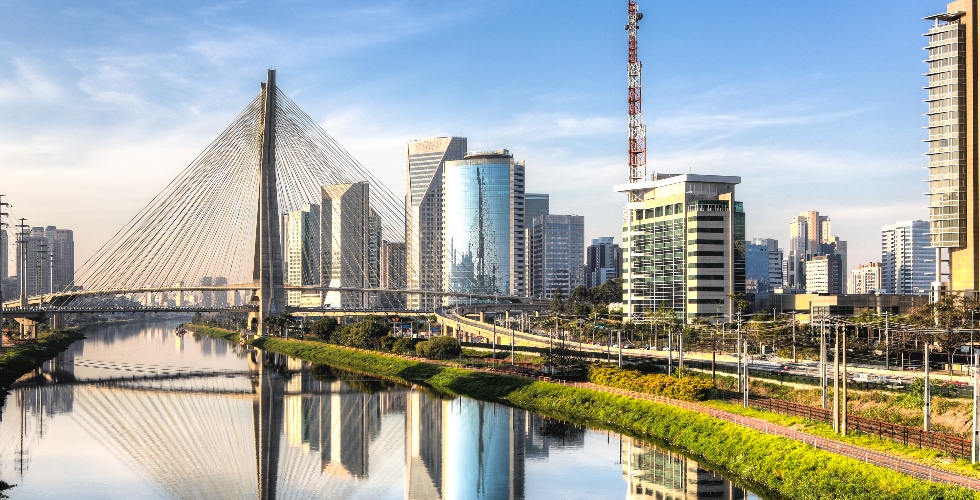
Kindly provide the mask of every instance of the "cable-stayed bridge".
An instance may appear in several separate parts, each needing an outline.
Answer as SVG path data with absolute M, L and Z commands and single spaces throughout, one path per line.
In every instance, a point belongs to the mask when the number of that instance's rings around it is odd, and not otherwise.
M 270 70 L 259 94 L 213 142 L 163 190 L 75 272 L 74 285 L 64 290 L 45 290 L 43 283 L 31 297 L 26 293 L 3 304 L 3 314 L 33 324 L 57 313 L 152 312 L 248 312 L 250 327 L 265 335 L 264 319 L 277 313 L 345 311 L 405 310 L 406 296 L 461 297 L 483 301 L 537 303 L 532 299 L 507 295 L 497 290 L 481 290 L 477 293 L 404 289 L 407 279 L 382 287 L 379 255 L 383 244 L 406 240 L 405 204 L 302 111 L 276 84 L 275 70 Z

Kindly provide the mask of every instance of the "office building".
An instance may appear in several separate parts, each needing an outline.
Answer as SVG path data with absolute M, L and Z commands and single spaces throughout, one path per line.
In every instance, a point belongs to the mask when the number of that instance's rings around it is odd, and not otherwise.
M 372 241 L 381 241 L 376 216 L 370 208 L 370 184 L 365 182 L 323 185 L 321 189 L 322 200 L 321 209 L 321 248 L 322 256 L 321 283 L 333 288 L 348 287 L 358 288 L 375 287 L 380 263 L 370 260 L 378 254 L 371 251 Z M 327 291 L 323 303 L 325 307 L 357 308 L 374 306 L 372 298 L 367 292 Z
M 679 316 L 688 320 L 713 317 L 730 318 L 733 312 L 730 295 L 745 292 L 745 221 L 742 203 L 735 200 L 734 191 L 740 177 L 690 174 L 655 174 L 651 180 L 616 186 L 618 191 L 631 193 L 641 201 L 628 202 L 624 215 L 623 255 L 624 271 L 624 312 L 629 318 L 640 319 L 644 312 L 665 305 L 674 309 Z
M 480 294 L 523 295 L 525 266 L 524 223 L 524 162 L 516 162 L 508 150 L 467 153 L 462 160 L 445 161 L 443 172 L 442 226 L 443 236 L 443 290 L 447 291 Z
M 407 288 L 440 291 L 443 285 L 442 253 L 443 249 L 442 209 L 443 181 L 443 169 L 446 161 L 462 159 L 467 149 L 467 140 L 463 137 L 440 137 L 407 142 L 406 154 L 406 234 Z M 439 299 L 435 297 L 415 295 L 408 298 L 412 309 L 434 309 Z
M 34 227 L 24 235 L 17 234 L 17 276 L 26 276 L 26 295 L 31 296 L 46 293 L 59 292 L 71 288 L 74 284 L 74 253 L 73 230 L 59 229 L 54 226 Z
M 287 284 L 299 286 L 318 286 L 322 277 L 321 272 L 321 227 L 320 204 L 304 204 L 299 210 L 291 211 L 283 215 L 282 234 L 283 242 L 282 247 L 285 257 L 285 274 Z M 287 290 L 287 305 L 294 307 L 300 306 L 304 302 L 303 297 L 304 292 L 300 290 Z M 322 294 L 306 292 L 307 301 L 320 302 L 317 306 L 322 305 Z
M 798 216 L 793 217 L 790 222 L 790 244 L 786 254 L 786 261 L 783 287 L 801 291 L 806 289 L 806 262 L 817 256 L 826 255 L 836 256 L 845 267 L 847 263 L 847 244 L 838 237 L 833 236 L 831 219 L 826 216 L 822 216 L 816 211 L 807 211 Z
M 529 233 L 531 238 L 527 243 L 530 273 L 527 277 L 528 296 L 540 298 L 552 298 L 557 290 L 561 290 L 564 297 L 569 297 L 573 289 L 583 284 L 582 279 L 584 244 L 584 217 L 575 215 L 539 215 L 532 220 Z
M 406 243 L 383 241 L 381 248 L 380 266 L 381 270 L 381 288 L 391 290 L 406 289 Z M 404 308 L 406 303 L 404 295 L 398 294 L 382 294 L 380 298 L 380 306 L 387 308 Z
M 980 291 L 980 246 L 976 229 L 980 224 L 977 202 L 978 173 L 976 111 L 974 95 L 977 84 L 977 51 L 975 47 L 977 6 L 976 0 L 958 0 L 947 4 L 947 12 L 924 18 L 934 22 L 927 32 L 927 84 L 928 150 L 930 243 L 936 253 L 934 260 L 937 287 L 960 291 Z M 942 265 L 944 261 L 949 262 L 946 271 Z
M 525 226 L 529 228 L 535 217 L 542 215 L 546 215 L 550 214 L 550 198 L 549 194 L 537 193 L 525 193 L 525 208 L 524 212 L 525 220 Z
M 910 220 L 888 225 L 882 227 L 882 240 L 881 283 L 879 287 L 887 294 L 929 294 L 931 282 L 935 280 L 935 250 L 929 246 L 929 222 L 922 220 Z
M 877 262 L 871 262 L 869 263 L 860 265 L 857 269 L 850 271 L 847 293 L 852 294 L 860 294 L 871 293 L 882 290 L 882 282 L 883 268 L 881 264 Z
M 601 237 L 591 240 L 591 244 L 587 249 L 584 276 L 584 285 L 589 288 L 598 286 L 611 279 L 620 278 L 622 274 L 622 248 L 614 242 L 614 237 Z
M 842 274 L 842 261 L 838 255 L 817 255 L 806 261 L 805 265 L 806 293 L 839 294 L 844 293 Z
M 778 240 L 767 238 L 756 238 L 746 245 L 746 293 L 771 293 L 774 289 L 782 287 L 783 265 L 783 251 L 778 246 Z

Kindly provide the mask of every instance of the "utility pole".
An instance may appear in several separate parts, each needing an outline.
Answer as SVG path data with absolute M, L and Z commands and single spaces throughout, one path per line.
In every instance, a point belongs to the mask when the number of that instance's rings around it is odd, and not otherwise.
M 743 371 L 744 375 L 743 392 L 743 407 L 748 409 L 749 397 L 749 391 L 750 383 L 749 374 L 748 339 L 743 342 L 744 355 L 743 357 L 745 365 Z
M 842 352 L 841 356 L 842 360 L 842 406 L 841 410 L 842 414 L 840 436 L 846 436 L 847 430 L 847 387 L 848 383 L 847 366 L 847 362 L 846 358 L 847 354 L 847 345 L 846 338 L 847 334 L 846 327 L 842 326 L 843 331 L 842 340 Z
M 27 218 L 20 218 L 20 224 L 14 226 L 19 229 L 18 236 L 18 249 L 20 249 L 20 254 L 17 259 L 20 265 L 18 271 L 20 294 L 20 307 L 26 309 L 28 303 L 27 290 L 26 271 L 28 263 L 27 256 L 27 228 L 29 227 L 25 222 Z
M 826 331 L 826 318 L 822 316 L 821 321 L 820 360 L 821 386 L 822 394 L 822 407 L 825 411 L 828 406 L 827 366 L 827 354 Z
M 492 354 L 493 366 L 496 367 L 496 344 L 497 340 L 496 329 L 496 325 L 497 319 L 495 314 L 493 320 L 493 329 L 492 350 Z
M 618 353 L 618 365 L 621 369 L 622 365 L 622 330 L 617 330 Z
M 929 343 L 925 340 L 923 341 L 924 349 L 924 413 L 923 422 L 924 430 L 928 432 L 931 428 L 930 415 L 931 405 L 930 369 L 929 364 Z
M 672 328 L 670 328 L 667 333 L 668 335 L 668 367 L 667 371 L 668 377 L 672 372 L 672 337 Z
M 740 329 L 741 325 L 741 311 L 737 311 L 736 315 L 737 319 L 736 328 L 737 326 L 736 335 L 737 333 L 736 343 L 737 371 L 737 390 L 742 391 L 742 357 L 741 352 L 742 348 L 741 343 L 741 333 Z
M 6 227 L 8 227 L 8 223 L 4 222 L 4 217 L 9 217 L 9 213 L 3 211 L 5 207 L 9 207 L 9 203 L 3 201 L 3 197 L 7 195 L 0 194 L 0 232 Z M 3 326 L 4 322 L 3 315 L 3 306 L 2 283 L 0 283 L 0 348 L 3 348 Z M 9 240 L 2 240 L 0 243 L 3 247 L 0 251 L 0 258 L 7 260 L 7 251 L 9 251 Z
M 678 370 L 683 370 L 683 329 L 681 329 L 678 334 L 679 355 L 678 356 Z
M 834 405 L 833 412 L 833 423 L 834 431 L 840 433 L 840 346 L 840 329 L 839 324 L 835 330 L 835 346 L 834 361 L 835 365 L 834 370 L 834 388 L 833 401 Z
M 885 313 L 885 369 L 888 370 L 890 369 L 889 351 L 889 313 L 887 310 Z M 972 353 L 972 340 L 971 342 L 971 355 Z M 971 333 L 972 336 L 972 330 Z
M 971 353 L 973 358 L 973 410 L 972 414 L 973 418 L 972 455 L 972 463 L 977 463 L 980 459 L 980 418 L 978 418 L 978 407 L 980 407 L 980 354 L 976 353 Z
M 792 314 L 792 350 L 793 360 L 794 364 L 798 362 L 796 347 L 796 318 L 795 320 L 796 312 L 794 311 L 790 314 Z

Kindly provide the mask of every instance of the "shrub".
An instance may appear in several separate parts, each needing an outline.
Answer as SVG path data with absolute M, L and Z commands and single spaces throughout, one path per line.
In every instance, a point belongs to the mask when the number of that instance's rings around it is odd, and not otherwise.
M 338 326 L 338 321 L 334 318 L 323 318 L 313 323 L 310 327 L 310 333 L 324 340 L 330 339 L 331 336 Z
M 589 380 L 593 383 L 601 385 L 672 398 L 691 401 L 707 399 L 713 386 L 710 380 L 695 375 L 683 374 L 677 377 L 660 374 L 643 374 L 637 370 L 627 370 L 612 366 L 594 365 L 589 368 Z
M 407 337 L 403 337 L 396 340 L 392 346 L 391 351 L 399 354 L 412 353 L 416 353 L 416 348 L 417 340 Z
M 335 331 L 331 336 L 330 342 L 350 347 L 363 348 L 379 347 L 380 343 L 380 339 L 388 334 L 388 330 L 385 326 L 378 323 L 371 319 L 367 319 L 343 327 Z
M 434 359 L 445 359 L 451 357 L 459 356 L 461 352 L 461 348 L 457 339 L 451 336 L 439 336 L 426 341 L 421 342 L 416 345 L 416 351 L 419 356 Z
M 381 338 L 379 342 L 380 349 L 386 351 L 391 351 L 395 343 L 400 339 L 391 335 L 386 336 Z

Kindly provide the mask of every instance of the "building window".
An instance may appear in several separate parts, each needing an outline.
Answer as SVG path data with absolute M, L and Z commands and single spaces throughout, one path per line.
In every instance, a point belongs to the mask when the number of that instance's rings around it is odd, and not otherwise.
M 693 287 L 688 287 L 688 291 L 695 292 L 725 292 L 724 287 L 713 287 L 695 286 L 691 286 Z
M 688 278 L 690 280 L 724 280 L 726 276 L 722 275 L 709 275 L 702 274 L 698 275 L 689 275 Z
M 689 263 L 688 268 L 703 268 L 720 269 L 724 268 L 724 263 Z
M 687 253 L 689 257 L 701 256 L 706 257 L 724 257 L 724 251 L 692 251 Z
M 688 299 L 688 304 L 717 304 L 719 305 L 724 304 L 724 299 Z
M 706 239 L 693 239 L 688 241 L 688 245 L 723 245 L 725 240 Z
M 724 228 L 716 228 L 700 227 L 695 228 L 691 228 L 687 231 L 690 233 L 724 233 Z

